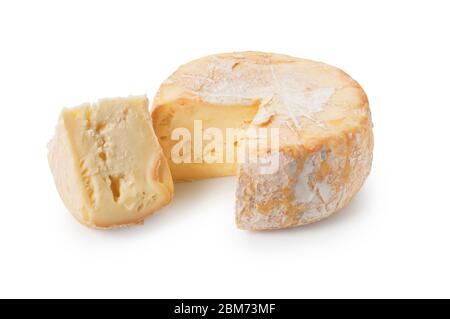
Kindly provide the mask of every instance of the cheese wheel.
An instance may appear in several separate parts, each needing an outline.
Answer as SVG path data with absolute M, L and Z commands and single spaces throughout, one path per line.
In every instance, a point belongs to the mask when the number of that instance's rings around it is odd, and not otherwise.
M 237 175 L 238 182 L 236 196 L 236 223 L 239 228 L 253 230 L 278 229 L 308 224 L 326 218 L 346 206 L 361 187 L 371 168 L 373 144 L 372 123 L 367 97 L 360 85 L 348 75 L 339 69 L 323 63 L 276 54 L 255 52 L 243 52 L 208 56 L 182 66 L 162 84 L 155 98 L 152 113 L 154 128 L 175 180 L 188 180 L 220 176 Z M 195 121 L 201 121 L 203 129 L 216 128 L 225 135 L 228 128 L 239 128 L 248 133 L 236 145 L 246 143 L 250 145 L 251 133 L 261 128 L 277 130 L 279 146 L 276 153 L 269 147 L 250 148 L 249 153 L 256 153 L 261 161 L 225 162 L 209 163 L 194 157 L 191 162 L 179 162 L 173 160 L 173 150 L 177 142 L 172 134 L 181 127 L 195 135 Z M 277 170 L 268 173 L 266 164 L 275 162 L 276 156 Z M 224 149 L 230 146 L 224 141 Z M 190 151 L 195 154 L 194 145 Z

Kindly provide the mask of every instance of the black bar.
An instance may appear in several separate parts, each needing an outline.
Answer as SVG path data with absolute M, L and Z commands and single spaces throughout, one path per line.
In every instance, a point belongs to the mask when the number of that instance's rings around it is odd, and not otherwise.
M 244 300 L 236 299 L 200 299 L 170 300 L 155 300 L 1 300 L 0 304 L 3 310 L 9 307 L 16 315 L 31 311 L 36 313 L 51 314 L 85 316 L 98 315 L 112 314 L 130 318 L 134 313 L 141 318 L 169 318 L 173 319 L 204 318 L 253 318 L 258 319 L 271 318 L 299 318 L 309 316 L 313 313 L 320 315 L 327 313 L 335 315 L 359 315 L 360 319 L 369 316 L 377 315 L 385 317 L 387 315 L 385 306 L 399 306 L 404 314 L 411 312 L 417 315 L 421 313 L 429 315 L 432 311 L 438 310 L 438 306 L 446 305 L 445 310 L 449 309 L 448 305 L 450 304 L 448 300 L 304 300 L 270 299 L 259 300 L 251 299 Z M 359 312 L 362 305 L 367 312 Z M 68 312 L 61 312 L 60 308 Z

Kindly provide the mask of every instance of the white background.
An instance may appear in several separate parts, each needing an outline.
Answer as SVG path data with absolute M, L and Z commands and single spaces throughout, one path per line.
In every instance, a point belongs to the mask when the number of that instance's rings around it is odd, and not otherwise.
M 450 297 L 449 119 L 450 112 L 449 13 L 448 1 L 308 1 L 167 1 L 0 1 L 0 168 L 0 297 L 251 297 L 308 297 Z M 367 92 L 373 114 L 375 141 L 373 169 L 364 187 L 348 208 L 325 221 L 309 226 L 284 231 L 252 232 L 238 230 L 234 224 L 234 177 L 176 185 L 174 201 L 142 226 L 110 231 L 91 230 L 77 223 L 64 207 L 57 193 L 47 162 L 46 144 L 51 137 L 61 108 L 104 97 L 146 94 L 152 98 L 160 83 L 181 64 L 208 54 L 244 50 L 277 52 L 321 61 L 338 66 L 357 79 Z

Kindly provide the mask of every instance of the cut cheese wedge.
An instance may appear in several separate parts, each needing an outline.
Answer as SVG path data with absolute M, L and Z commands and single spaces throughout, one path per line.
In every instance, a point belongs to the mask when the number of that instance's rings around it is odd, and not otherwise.
M 175 180 L 192 180 L 219 176 L 238 175 L 236 199 L 236 221 L 239 228 L 255 230 L 274 229 L 297 226 L 318 221 L 329 216 L 348 204 L 361 187 L 371 168 L 373 143 L 372 124 L 368 101 L 360 85 L 344 72 L 334 67 L 321 63 L 282 55 L 256 52 L 244 52 L 209 56 L 182 66 L 162 84 L 154 101 L 152 117 L 155 130 Z M 226 136 L 226 128 L 238 128 L 248 132 L 262 128 L 277 129 L 279 141 L 277 152 L 268 147 L 249 147 L 249 153 L 256 153 L 262 161 L 220 162 L 210 163 L 194 156 L 190 161 L 181 162 L 173 158 L 173 151 L 179 141 L 173 138 L 175 131 L 184 128 L 195 137 L 195 121 L 201 121 L 203 130 L 215 127 Z M 237 149 L 240 144 L 250 145 L 251 134 L 246 134 L 242 139 L 232 144 Z M 276 155 L 277 169 L 269 173 L 262 163 L 273 162 Z M 195 154 L 195 143 L 189 143 L 190 154 Z M 223 139 L 223 150 L 232 146 Z
M 167 163 L 153 130 L 146 97 L 137 96 L 125 98 L 104 99 L 92 105 L 86 104 L 70 109 L 64 109 L 60 117 L 55 135 L 49 145 L 48 159 L 60 195 L 67 208 L 81 223 L 98 228 L 108 228 L 141 223 L 144 218 L 168 203 L 172 199 L 173 183 Z

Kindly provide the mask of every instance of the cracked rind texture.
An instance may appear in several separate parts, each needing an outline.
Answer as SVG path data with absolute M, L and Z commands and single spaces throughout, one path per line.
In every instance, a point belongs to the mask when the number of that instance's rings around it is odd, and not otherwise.
M 292 146 L 283 148 L 280 153 L 280 169 L 274 174 L 260 174 L 260 167 L 256 164 L 246 164 L 241 166 L 238 179 L 236 215 L 236 223 L 241 229 L 261 230 L 293 227 L 317 222 L 331 215 L 347 205 L 362 186 L 371 166 L 373 138 L 369 128 L 362 128 L 325 141 L 313 149 Z
M 240 52 L 208 56 L 182 66 L 163 83 L 155 98 L 153 118 L 155 122 L 168 120 L 158 115 L 165 105 L 217 106 L 218 117 L 227 118 L 226 107 L 243 107 L 258 104 L 258 109 L 249 127 L 278 128 L 280 140 L 279 171 L 268 175 L 260 164 L 244 163 L 237 168 L 238 182 L 236 197 L 236 223 L 239 228 L 257 230 L 285 228 L 313 223 L 329 216 L 348 204 L 361 187 L 371 168 L 373 144 L 372 124 L 368 100 L 360 85 L 340 69 L 323 63 L 276 54 L 256 52 Z M 269 151 L 257 150 L 259 156 L 269 158 L 274 155 Z M 154 126 L 158 136 L 158 127 Z
M 49 145 L 48 159 L 58 191 L 66 207 L 81 223 L 94 228 L 112 228 L 142 223 L 143 219 L 171 201 L 173 190 L 173 183 L 168 166 L 153 130 L 146 96 L 133 96 L 126 98 L 103 99 L 94 104 L 84 104 L 78 107 L 62 110 L 54 136 Z

